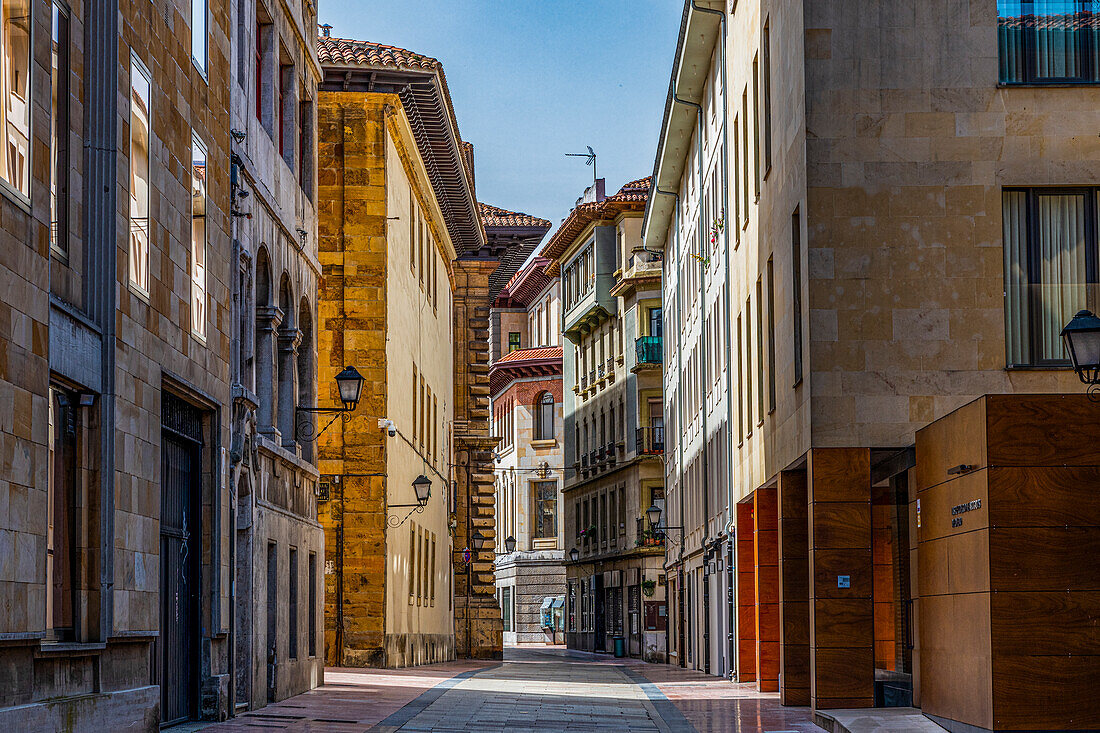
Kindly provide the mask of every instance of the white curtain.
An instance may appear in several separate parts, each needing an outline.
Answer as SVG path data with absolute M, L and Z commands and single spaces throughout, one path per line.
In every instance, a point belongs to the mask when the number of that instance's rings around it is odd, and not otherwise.
M 1061 341 L 1060 331 L 1075 313 L 1086 306 L 1085 194 L 1050 195 L 1041 193 L 1038 197 L 1038 252 L 1040 273 L 1038 328 L 1040 353 L 1035 356 L 1040 359 L 1068 359 Z
M 1004 265 L 1006 285 L 1005 292 L 1006 304 L 1005 308 L 1007 360 L 1010 365 L 1027 363 L 1028 306 L 1027 287 L 1028 282 L 1026 253 L 1027 235 L 1027 193 L 1020 191 L 1006 191 L 1003 198 Z
M 1078 22 L 1084 14 L 1085 7 L 1092 2 L 1071 2 L 1067 0 L 1034 0 L 1033 5 L 1036 25 L 1034 54 L 1036 75 L 1040 78 L 1074 78 L 1081 75 L 1081 60 L 1079 52 L 1079 37 Z

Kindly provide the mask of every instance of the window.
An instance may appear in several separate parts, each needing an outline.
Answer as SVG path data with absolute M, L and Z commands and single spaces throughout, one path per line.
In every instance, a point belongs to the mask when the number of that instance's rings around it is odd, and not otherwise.
M 532 483 L 533 491 L 533 499 L 535 519 L 534 537 L 539 539 L 556 538 L 558 521 L 557 486 L 556 481 L 541 481 Z
M 1096 22 L 1100 14 L 1100 0 L 998 0 L 998 41 L 1000 80 L 1004 84 L 1093 83 L 1100 82 L 1100 34 Z
M 30 100 L 28 95 L 31 53 L 30 44 L 30 0 L 5 0 L 0 7 L 0 19 L 3 31 L 2 42 L 4 56 L 2 69 L 3 93 L 6 97 L 6 104 L 0 105 L 0 120 L 3 124 L 5 149 L 1 162 L 0 177 L 23 195 L 29 196 L 29 169 L 28 165 L 30 137 Z
M 541 394 L 536 403 L 535 440 L 555 440 L 555 403 L 553 395 L 547 391 Z
M 650 308 L 648 312 L 648 319 L 649 335 L 652 337 L 661 338 L 663 335 L 663 311 L 661 307 Z
M 743 352 L 742 317 L 739 313 L 736 322 L 737 356 L 737 366 L 740 376 L 739 383 L 744 385 Z M 739 445 L 742 438 L 745 434 L 744 427 L 744 418 L 743 401 L 739 397 L 737 401 L 738 429 L 738 433 Z
M 798 386 L 803 380 L 803 332 L 802 295 L 802 277 L 801 273 L 802 265 L 800 212 L 797 206 L 792 216 L 792 232 L 791 236 L 792 250 L 792 297 L 794 356 L 793 360 L 794 376 L 794 386 Z
M 743 185 L 742 192 L 742 202 L 744 210 L 745 224 L 747 225 L 749 218 L 749 166 L 749 121 L 748 90 L 747 86 L 743 93 L 742 104 L 742 175 L 741 184 Z
M 192 160 L 192 227 L 191 250 L 191 294 L 192 334 L 201 340 L 206 338 L 207 307 L 206 264 L 206 224 L 205 220 L 207 197 L 207 170 L 206 149 L 197 136 L 193 135 Z
M 289 64 L 282 64 L 279 68 L 277 117 L 279 154 L 290 169 L 294 170 L 294 151 L 292 147 L 294 143 L 294 108 L 295 104 L 293 90 L 295 78 L 294 66 Z
M 51 154 L 50 243 L 54 250 L 65 256 L 68 252 L 68 223 L 69 129 L 70 125 L 69 110 L 69 81 L 70 73 L 69 50 L 69 12 L 56 3 L 52 7 L 52 67 L 51 76 L 52 96 L 51 119 Z
M 754 191 L 756 199 L 759 199 L 761 192 L 761 144 L 760 111 L 761 102 L 759 90 L 759 78 L 758 59 L 754 57 L 752 65 L 753 121 L 753 150 L 754 172 Z
M 770 47 L 770 26 L 767 20 L 764 25 L 762 43 L 763 67 L 763 99 L 764 131 L 764 165 L 765 177 L 771 168 L 772 158 L 771 86 Z
M 310 553 L 308 557 L 308 621 L 308 653 L 310 657 L 316 656 L 317 625 L 317 553 Z
M 195 65 L 205 77 L 207 69 L 207 32 L 206 28 L 207 18 L 207 9 L 206 0 L 191 0 L 191 16 L 192 58 Z
M 434 607 L 436 594 L 436 567 L 437 539 L 435 533 L 431 533 L 430 575 L 429 582 L 430 605 Z
M 53 641 L 67 641 L 76 639 L 77 577 L 78 547 L 75 509 L 77 484 L 76 402 L 68 391 L 51 388 L 49 407 L 49 457 L 47 491 L 46 580 L 46 637 Z
M 418 209 L 413 192 L 410 189 L 409 221 L 410 227 L 409 238 L 410 272 L 415 273 L 416 265 L 416 253 L 418 245 L 419 228 L 418 225 L 419 216 Z
M 746 300 L 745 313 L 745 361 L 743 371 L 745 379 L 744 399 L 746 406 L 746 418 L 747 436 L 751 436 L 753 428 L 753 421 L 752 398 L 753 391 L 752 368 L 752 338 L 751 331 L 752 319 L 751 298 Z
M 150 168 L 151 110 L 149 105 L 151 86 L 150 75 L 136 59 L 131 64 L 130 87 L 130 169 L 129 184 L 130 206 L 129 263 L 129 283 L 143 293 L 148 295 L 150 286 L 150 231 L 149 222 L 150 200 Z
M 520 332 L 510 332 L 508 336 L 508 353 L 521 349 L 521 336 Z
M 735 217 L 734 221 L 735 227 L 735 236 L 734 249 L 740 244 L 741 228 L 741 185 L 740 162 L 740 148 L 738 144 L 739 138 L 739 119 L 735 117 L 733 127 L 732 145 L 734 156 L 733 173 L 734 171 L 734 190 Z
M 506 586 L 501 588 L 501 605 L 503 628 L 504 632 L 513 632 L 512 621 L 512 587 Z
M 415 562 L 417 545 L 416 530 L 415 524 L 410 522 L 409 529 L 408 564 L 408 581 L 409 603 L 411 605 L 415 602 L 417 585 L 416 580 L 416 571 Z
M 296 659 L 298 655 L 298 636 L 297 629 L 298 607 L 298 556 L 296 548 L 292 547 L 289 549 L 288 608 L 288 654 L 291 659 Z
M 768 363 L 768 398 L 769 412 L 774 411 L 777 403 L 776 382 L 775 321 L 775 291 L 773 258 L 769 258 L 766 265 L 767 287 L 767 341 Z
M 765 386 L 764 375 L 764 327 L 763 304 L 763 292 L 762 279 L 758 278 L 756 285 L 756 289 L 757 361 L 757 399 L 758 403 L 757 410 L 758 424 L 763 422 L 764 416 L 764 390 Z
M 1011 365 L 1061 365 L 1069 363 L 1060 335 L 1062 328 L 1078 310 L 1095 307 L 1090 289 L 1098 282 L 1097 246 L 1098 200 L 1100 188 L 1075 189 L 1006 189 L 1003 194 L 1004 254 L 1007 361 Z
M 309 200 L 313 201 L 313 144 L 314 136 L 313 131 L 314 127 L 313 120 L 313 101 L 307 100 L 299 103 L 298 168 L 298 179 L 300 188 Z

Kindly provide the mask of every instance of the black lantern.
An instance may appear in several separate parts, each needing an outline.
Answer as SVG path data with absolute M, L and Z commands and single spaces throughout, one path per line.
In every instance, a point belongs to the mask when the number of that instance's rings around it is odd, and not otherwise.
M 412 483 L 417 503 L 420 506 L 425 506 L 430 498 L 431 490 L 431 480 L 421 473 Z
M 1060 332 L 1070 357 L 1073 368 L 1082 382 L 1088 385 L 1097 385 L 1100 381 L 1100 319 L 1089 310 L 1080 310 Z
M 577 562 L 580 554 L 577 548 L 573 547 L 569 552 L 569 557 L 572 562 Z
M 480 552 L 484 550 L 488 538 L 479 531 L 481 530 L 475 530 L 472 535 L 472 544 L 475 551 Z
M 335 378 L 338 388 L 340 398 L 346 410 L 351 411 L 355 409 L 361 397 L 364 379 L 357 369 L 349 365 L 339 374 Z
M 659 526 L 662 512 L 662 508 L 653 503 L 646 511 L 646 514 L 651 526 L 655 528 Z
M 299 441 L 312 441 L 318 437 L 340 417 L 346 422 L 352 419 L 351 413 L 355 410 L 360 400 L 363 388 L 364 378 L 354 367 L 349 365 L 335 377 L 342 406 L 338 408 L 297 406 L 297 414 L 296 436 Z M 320 430 L 316 430 L 316 419 L 310 416 L 320 414 L 333 416 Z
M 505 539 L 504 544 L 505 549 L 507 553 L 511 553 L 515 551 L 517 542 L 515 536 L 510 536 Z

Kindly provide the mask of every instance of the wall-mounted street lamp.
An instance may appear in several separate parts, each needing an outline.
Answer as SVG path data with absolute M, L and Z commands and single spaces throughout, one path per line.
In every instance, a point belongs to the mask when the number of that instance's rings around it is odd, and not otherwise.
M 569 552 L 569 556 L 571 561 L 575 563 L 579 560 L 580 553 L 578 549 L 574 547 Z
M 647 518 L 650 524 L 651 530 L 655 534 L 659 532 L 665 534 L 669 530 L 679 530 L 681 534 L 685 531 L 683 526 L 661 526 L 660 522 L 663 509 L 655 504 L 652 504 L 646 511 Z
M 349 365 L 335 377 L 338 389 L 339 396 L 343 406 L 339 408 L 325 408 L 297 407 L 298 419 L 296 431 L 297 436 L 300 441 L 314 440 L 322 434 L 340 417 L 346 422 L 351 420 L 353 412 L 356 408 L 360 400 L 364 383 L 364 377 L 354 367 Z M 315 432 L 317 422 L 309 417 L 303 417 L 318 414 L 333 415 L 332 419 L 320 430 Z
M 510 535 L 505 539 L 504 544 L 506 554 L 510 554 L 515 551 L 517 542 L 515 537 Z
M 1091 400 L 1100 399 L 1100 319 L 1089 310 L 1080 310 L 1061 331 L 1061 336 L 1070 355 L 1072 366 L 1082 383 L 1088 385 L 1087 391 Z
M 390 504 L 387 508 L 407 508 L 411 510 L 402 519 L 395 515 L 389 515 L 387 518 L 387 524 L 391 527 L 397 527 L 404 523 L 414 512 L 422 513 L 430 498 L 431 492 L 431 480 L 421 473 L 412 483 L 412 486 L 416 500 L 413 504 Z

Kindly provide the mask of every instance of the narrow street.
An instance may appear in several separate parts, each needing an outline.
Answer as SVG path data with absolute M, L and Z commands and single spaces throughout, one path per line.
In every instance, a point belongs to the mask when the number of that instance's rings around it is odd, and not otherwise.
M 358 669 L 328 669 L 325 686 L 222 723 L 185 729 L 207 733 L 251 733 L 258 730 L 321 733 L 416 731 L 513 731 L 741 731 L 795 733 L 818 731 L 807 708 L 782 708 L 776 694 L 758 693 L 749 685 L 735 685 L 717 678 L 661 665 L 566 650 L 561 647 L 506 648 L 503 663 L 463 661 L 398 670 Z

